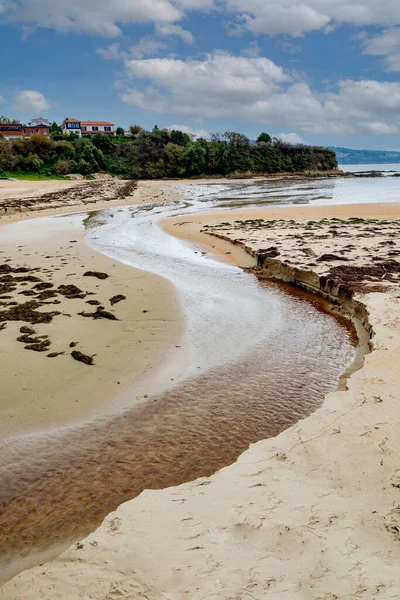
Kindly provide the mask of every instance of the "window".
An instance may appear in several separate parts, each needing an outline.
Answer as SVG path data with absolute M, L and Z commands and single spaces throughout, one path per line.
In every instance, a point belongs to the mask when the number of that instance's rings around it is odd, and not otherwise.
M 68 123 L 67 124 L 67 128 L 70 129 L 80 129 L 80 123 L 78 122 L 70 122 Z
M 83 126 L 81 127 L 82 131 L 86 131 L 87 129 L 87 127 L 85 126 Z
M 92 131 L 98 131 L 99 130 L 98 126 L 92 126 Z
M 39 133 L 40 130 L 37 128 L 36 131 L 36 133 Z
M 111 131 L 111 127 L 109 126 L 105 126 L 104 129 L 104 131 L 109 132 Z

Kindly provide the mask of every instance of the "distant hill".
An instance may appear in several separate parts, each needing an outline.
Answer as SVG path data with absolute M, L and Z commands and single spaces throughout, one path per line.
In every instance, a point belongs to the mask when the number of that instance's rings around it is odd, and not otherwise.
M 343 165 L 356 164 L 396 164 L 400 163 L 400 152 L 373 150 L 357 150 L 339 147 L 327 147 L 336 153 L 338 163 Z

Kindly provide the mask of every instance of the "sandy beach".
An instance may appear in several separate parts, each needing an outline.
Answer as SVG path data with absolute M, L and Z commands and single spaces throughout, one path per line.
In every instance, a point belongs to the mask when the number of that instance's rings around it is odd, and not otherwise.
M 383 274 L 375 270 L 344 280 L 352 289 L 351 300 L 363 313 L 365 325 L 373 331 L 372 350 L 361 367 L 347 382 L 347 391 L 329 393 L 321 409 L 276 437 L 252 445 L 234 464 L 209 477 L 159 491 L 146 491 L 108 516 L 98 530 L 53 561 L 20 574 L 0 589 L 3 600 L 70 598 L 128 598 L 145 600 L 226 599 L 339 600 L 397 598 L 399 586 L 400 477 L 398 468 L 400 448 L 398 439 L 399 415 L 400 305 L 398 271 L 385 268 Z M 256 273 L 315 287 L 337 272 L 333 268 L 393 261 L 398 248 L 399 205 L 370 205 L 270 208 L 196 215 L 164 222 L 163 229 L 202 246 L 227 261 L 251 267 L 256 256 L 260 265 Z M 62 238 L 63 222 L 58 231 L 48 232 L 57 238 L 58 248 L 46 239 L 46 253 L 58 255 L 52 275 L 55 287 L 64 284 L 68 273 L 76 271 L 73 282 L 83 290 L 94 291 L 108 311 L 110 298 L 118 293 L 137 298 L 138 313 L 154 296 L 138 296 L 133 289 L 144 286 L 158 296 L 163 289 L 162 303 L 152 307 L 161 322 L 167 312 L 170 316 L 159 338 L 160 361 L 172 330 L 179 326 L 179 311 L 167 283 L 142 273 L 128 276 L 133 270 L 94 253 L 69 229 Z M 104 360 L 104 370 L 124 338 L 122 328 L 130 318 L 126 299 L 111 309 L 121 321 L 121 330 L 110 329 L 119 322 L 105 322 L 114 349 L 102 356 L 90 343 L 98 342 L 98 320 L 82 318 L 78 329 L 65 332 L 65 325 L 49 336 L 60 341 L 60 349 L 79 332 L 79 340 L 87 354 L 98 352 L 94 362 Z M 10 257 L 12 266 L 44 266 L 43 248 L 29 240 L 29 257 L 24 257 L 25 248 Z M 22 359 L 39 360 L 44 355 L 23 351 L 8 327 L 0 333 L 0 344 L 7 334 L 7 348 L 14 346 Z M 46 362 L 67 360 L 71 363 L 68 377 L 79 377 L 75 369 L 92 369 L 62 355 Z M 89 280 L 81 271 L 89 268 L 111 273 L 107 280 Z M 340 302 L 344 271 L 330 290 L 330 300 Z M 60 299 L 69 313 L 77 301 L 81 311 L 86 299 Z M 13 230 L 2 239 L 3 252 L 12 252 Z M 134 325 L 145 331 L 147 313 Z M 124 371 L 122 351 L 115 368 Z M 279 254 L 264 256 L 273 247 Z M 60 266 L 66 253 L 68 264 Z M 96 385 L 93 379 L 85 385 Z
M 2 350 L 1 380 L 2 388 L 0 408 L 2 436 L 16 435 L 71 423 L 134 404 L 145 394 L 158 389 L 157 373 L 167 361 L 172 374 L 179 371 L 180 358 L 171 355 L 171 349 L 182 342 L 183 328 L 179 304 L 173 287 L 164 279 L 114 261 L 90 249 L 84 242 L 84 215 L 77 214 L 51 219 L 42 216 L 44 211 L 23 212 L 26 221 L 16 222 L 18 214 L 3 216 L 0 225 L 0 263 L 14 269 L 30 269 L 27 273 L 2 272 L 2 278 L 21 279 L 9 288 L 4 288 L 0 301 L 2 310 L 32 300 L 44 304 L 36 311 L 40 313 L 59 312 L 48 322 L 26 322 L 7 320 L 3 321 L 0 342 Z M 20 329 L 25 326 L 34 330 L 35 340 L 45 335 L 51 344 L 42 352 L 28 351 L 29 344 L 24 343 Z M 133 203 L 159 199 L 163 193 L 147 186 L 125 201 Z M 44 190 L 65 188 L 65 182 L 45 182 L 29 186 L 40 197 Z M 74 349 L 94 358 L 92 367 L 72 359 L 71 353 Z M 27 182 L 19 182 L 13 191 L 18 198 L 28 190 Z M 1 182 L 0 204 L 10 192 L 10 182 Z M 53 215 L 71 211 L 71 206 L 59 208 L 53 207 L 45 210 Z M 118 320 L 95 317 L 99 306 Z M 109 276 L 104 279 L 83 275 L 87 272 L 100 272 Z M 85 209 L 81 201 L 76 210 Z M 95 315 L 85 317 L 78 314 Z M 32 220 L 35 215 L 41 218 Z

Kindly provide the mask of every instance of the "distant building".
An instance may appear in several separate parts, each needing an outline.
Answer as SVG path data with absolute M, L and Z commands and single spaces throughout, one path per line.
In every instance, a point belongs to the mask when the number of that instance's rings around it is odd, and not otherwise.
M 105 121 L 80 121 L 72 118 L 68 118 L 62 123 L 62 127 L 63 133 L 68 134 L 74 133 L 79 136 L 83 136 L 88 137 L 97 133 L 105 133 L 111 135 L 115 135 L 115 126 L 113 123 Z
M 28 123 L 28 125 L 23 125 L 19 123 L 7 124 L 9 123 L 0 123 L 0 132 L 5 139 L 14 140 L 24 137 L 29 137 L 33 135 L 39 135 L 48 136 L 50 135 L 51 125 L 45 118 L 37 118 Z
M 7 123 L 0 123 L 0 133 L 5 139 L 10 140 L 14 140 L 18 139 L 23 136 L 23 128 L 22 124 L 18 123 L 9 124 Z

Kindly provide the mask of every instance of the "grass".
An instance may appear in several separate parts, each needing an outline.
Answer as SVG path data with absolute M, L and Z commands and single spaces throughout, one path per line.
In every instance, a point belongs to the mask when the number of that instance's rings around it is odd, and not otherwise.
M 66 177 L 61 175 L 49 175 L 38 173 L 14 172 L 5 172 L 0 174 L 0 179 L 5 178 L 15 178 L 19 180 L 37 181 L 40 180 L 70 180 Z

